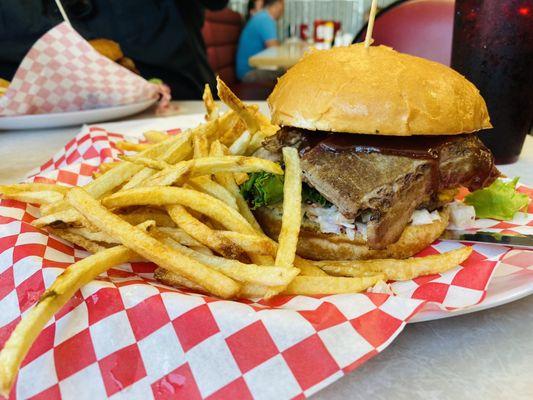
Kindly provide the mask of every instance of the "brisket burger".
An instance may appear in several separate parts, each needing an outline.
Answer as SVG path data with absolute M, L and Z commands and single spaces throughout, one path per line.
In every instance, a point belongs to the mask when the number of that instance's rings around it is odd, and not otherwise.
M 457 72 L 441 64 L 397 52 L 388 47 L 354 45 L 325 51 L 312 51 L 280 78 L 268 100 L 273 122 L 281 127 L 277 134 L 267 139 L 255 155 L 281 161 L 281 147 L 291 146 L 299 149 L 304 182 L 303 195 L 303 218 L 297 254 L 312 259 L 330 259 L 405 258 L 417 253 L 439 237 L 448 224 L 447 204 L 453 201 L 459 187 L 476 190 L 491 184 L 499 176 L 492 154 L 473 133 L 491 127 L 486 105 L 475 86 Z M 254 207 L 256 216 L 268 235 L 277 237 L 281 226 L 282 206 L 278 176 L 253 175 L 243 186 L 243 191 Z

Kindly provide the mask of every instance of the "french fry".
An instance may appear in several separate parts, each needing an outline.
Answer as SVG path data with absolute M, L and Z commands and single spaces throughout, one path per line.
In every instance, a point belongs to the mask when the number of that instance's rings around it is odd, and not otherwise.
M 284 290 L 282 294 L 293 295 L 317 295 L 332 294 L 355 293 L 361 292 L 376 284 L 379 281 L 384 279 L 384 274 L 376 274 L 376 275 L 364 277 L 349 277 L 297 276 L 292 281 Z
M 238 261 L 215 256 L 210 256 L 201 254 L 182 245 L 169 238 L 160 238 L 162 242 L 196 260 L 211 267 L 237 281 L 267 286 L 286 285 L 300 272 L 296 267 L 291 269 L 276 267 L 262 267 L 252 264 L 245 264 Z
M 162 232 L 174 240 L 183 245 L 190 247 L 203 247 L 204 245 L 200 242 L 195 239 L 181 228 L 176 228 L 158 227 L 158 230 Z
M 302 217 L 301 210 L 301 190 L 302 186 L 300 161 L 296 148 L 286 147 L 282 149 L 285 165 L 285 176 L 283 194 L 284 192 L 283 207 L 283 212 L 281 228 L 278 240 L 279 245 L 277 251 L 275 265 L 287 267 L 292 267 L 294 261 Z
M 55 192 L 63 195 L 67 193 L 70 188 L 69 187 L 55 184 L 35 183 L 24 183 L 22 184 L 0 185 L 0 194 L 13 194 L 23 192 Z
M 165 186 L 174 184 L 185 174 L 191 177 L 197 176 L 214 174 L 222 172 L 257 172 L 261 171 L 270 172 L 274 174 L 282 174 L 283 172 L 281 168 L 278 164 L 271 161 L 255 157 L 233 156 L 220 156 L 218 157 L 207 157 L 184 161 L 178 163 L 162 170 L 155 175 L 150 180 L 146 182 L 146 186 Z
M 153 220 L 158 227 L 174 227 L 176 226 L 168 214 L 164 211 L 158 209 L 144 208 L 141 210 L 136 210 L 132 212 L 125 214 L 118 214 L 118 216 L 129 223 L 133 225 L 139 224 L 148 220 Z
M 88 240 L 95 242 L 101 242 L 115 245 L 120 243 L 117 240 L 103 232 L 97 231 L 99 232 L 94 232 L 89 229 L 84 227 L 78 228 L 68 228 L 68 231 L 72 233 L 80 236 Z
M 313 265 L 311 261 L 304 259 L 296 255 L 294 262 L 295 267 L 300 268 L 300 275 L 307 276 L 328 276 L 328 274 L 315 265 Z
M 217 231 L 217 234 L 222 236 L 232 241 L 237 244 L 244 249 L 247 253 L 252 254 L 271 255 L 275 255 L 276 251 L 276 247 L 275 243 L 265 236 L 244 234 L 243 233 L 227 231 Z
M 113 168 L 84 186 L 84 189 L 93 197 L 97 199 L 119 186 L 143 169 L 143 167 L 129 162 L 122 162 L 117 167 Z M 64 199 L 56 203 L 48 205 L 40 210 L 43 216 L 47 216 L 49 221 L 46 225 L 54 222 L 54 219 L 59 221 L 66 216 L 63 212 L 70 211 L 69 215 L 72 217 L 74 211 Z M 147 157 L 156 157 L 161 155 L 178 138 L 169 138 L 167 141 L 156 144 L 149 148 L 139 153 L 140 156 Z M 73 222 L 80 218 L 74 216 Z
M 258 120 L 255 115 L 257 112 L 250 107 L 245 105 L 229 88 L 217 75 L 217 89 L 219 98 L 230 108 L 242 118 L 245 122 L 251 134 L 252 134 L 260 130 L 260 125 Z
M 73 188 L 66 196 L 71 205 L 102 231 L 116 238 L 123 244 L 145 258 L 168 270 L 175 272 L 187 279 L 203 287 L 212 293 L 222 298 L 229 298 L 235 295 L 239 289 L 239 285 L 231 279 L 220 273 L 172 249 L 153 238 L 145 232 L 129 224 L 100 205 L 98 201 L 93 198 L 81 188 Z
M 116 167 L 108 171 L 98 178 L 83 187 L 91 196 L 97 199 L 121 185 L 136 174 L 143 169 L 143 167 L 129 162 L 123 162 Z M 163 154 L 171 145 L 182 138 L 176 137 L 170 137 L 166 141 L 155 144 L 145 150 L 140 152 L 138 156 L 142 157 L 157 158 Z
M 369 273 L 381 273 L 385 275 L 385 280 L 409 280 L 420 276 L 431 275 L 444 272 L 455 267 L 468 258 L 473 250 L 469 245 L 461 248 L 444 253 L 422 257 L 413 257 L 406 259 L 384 259 L 352 261 L 314 261 L 313 264 L 329 274 L 337 276 L 362 276 Z
M 74 233 L 69 229 L 56 229 L 48 227 L 47 230 L 51 233 L 86 250 L 91 253 L 96 253 L 102 251 L 107 248 L 86 238 L 78 234 Z
M 68 209 L 68 204 L 63 198 L 63 200 L 50 204 L 43 204 L 40 206 L 40 210 L 41 216 L 45 216 L 57 213 L 65 210 Z M 92 178 L 96 179 L 98 178 L 94 176 L 94 173 Z
M 279 129 L 279 126 L 272 124 L 270 119 L 265 115 L 259 112 L 257 112 L 256 117 L 259 121 L 261 128 L 260 130 L 262 134 L 265 138 L 271 136 L 275 135 Z
M 126 190 L 141 186 L 142 186 L 145 181 L 149 180 L 152 176 L 156 174 L 157 170 L 154 169 L 147 166 L 141 160 L 147 159 L 144 157 L 135 158 L 136 162 L 132 164 L 142 168 L 142 169 L 137 172 L 120 190 Z
M 202 98 L 206 109 L 206 120 L 211 121 L 217 119 L 219 115 L 219 111 L 218 107 L 214 101 L 211 90 L 210 86 L 207 84 L 205 84 Z
M 165 132 L 153 130 L 151 130 L 143 133 L 143 135 L 148 142 L 153 144 L 162 142 L 168 139 L 169 137 Z
M 48 231 L 53 234 L 78 246 L 83 248 L 93 254 L 103 250 L 113 245 L 117 245 L 118 241 L 101 232 L 93 232 L 86 228 L 76 228 L 56 229 L 47 227 Z M 155 221 L 151 220 L 146 220 L 136 225 L 141 229 L 146 230 L 148 227 L 155 226 Z
M 127 151 L 132 151 L 139 152 L 147 149 L 151 146 L 150 144 L 140 143 L 136 143 L 125 141 L 118 141 L 114 143 L 118 150 Z
M 266 136 L 263 132 L 259 131 L 260 132 L 256 132 L 250 140 L 248 146 L 243 154 L 247 155 L 252 154 L 258 149 L 262 146 L 263 141 L 265 140 Z
M 246 252 L 250 254 L 265 254 L 272 255 L 276 253 L 276 247 L 275 242 L 273 242 L 266 237 L 244 234 L 236 232 L 219 230 L 214 231 L 218 237 L 222 237 L 231 241 L 240 247 Z M 160 230 L 181 244 L 191 247 L 200 246 L 202 244 L 180 228 L 171 228 L 161 227 Z M 323 275 L 328 275 L 317 267 L 311 265 L 311 267 L 315 268 Z
M 117 246 L 99 252 L 77 262 L 66 269 L 44 293 L 35 306 L 28 311 L 17 325 L 0 353 L 0 394 L 7 397 L 15 379 L 22 361 L 32 345 L 46 324 L 52 317 L 81 287 L 112 267 L 128 261 L 134 254 L 131 250 L 123 246 Z
M 206 289 L 199 285 L 191 281 L 176 273 L 167 270 L 160 267 L 155 270 L 154 274 L 154 278 L 155 278 L 164 284 L 170 286 L 183 288 L 193 290 L 197 292 L 208 294 L 209 293 Z
M 227 229 L 243 233 L 254 234 L 256 231 L 240 213 L 230 207 L 225 203 L 213 197 L 203 193 L 188 189 L 173 187 L 148 187 L 144 188 L 137 188 L 122 192 L 118 192 L 103 199 L 102 202 L 106 207 L 113 208 L 118 208 L 136 205 L 144 205 L 161 206 L 174 205 L 178 204 L 189 208 L 207 216 L 218 222 Z
M 247 181 L 249 178 L 248 174 L 244 173 L 234 173 L 234 178 L 237 185 L 240 185 Z
M 219 172 L 215 174 L 215 180 L 228 190 L 232 195 L 237 203 L 238 209 L 244 217 L 254 228 L 258 233 L 263 234 L 262 230 L 250 209 L 246 201 L 243 197 L 235 180 L 232 174 Z M 216 141 L 211 144 L 210 155 L 217 157 L 223 157 L 226 153 L 226 148 L 218 141 Z
M 104 173 L 114 168 L 120 164 L 120 161 L 111 161 L 113 162 L 108 162 L 100 164 L 98 168 L 98 169 L 100 173 Z
M 280 293 L 287 285 L 271 286 L 267 286 L 255 284 L 247 283 L 241 284 L 241 289 L 237 296 L 238 298 L 255 299 L 268 299 Z
M 209 144 L 208 140 L 205 136 L 201 136 L 197 135 L 193 137 L 193 158 L 200 158 L 207 157 L 209 154 Z
M 144 187 L 128 190 L 130 191 L 119 192 L 107 197 L 102 201 L 105 206 L 111 208 L 118 208 L 136 205 L 142 205 L 163 206 L 180 204 L 207 216 L 216 221 L 228 229 L 243 233 L 253 233 L 255 232 L 243 216 L 223 202 L 209 195 L 189 189 L 174 187 Z
M 189 235 L 207 247 L 229 258 L 236 259 L 242 259 L 246 257 L 244 250 L 232 241 L 220 235 L 215 231 L 194 217 L 183 207 L 179 205 L 173 205 L 167 207 L 169 214 L 175 223 Z
M 152 159 L 147 157 L 138 157 L 122 155 L 118 157 L 124 161 L 128 161 L 137 164 L 142 165 L 151 169 L 160 170 L 171 167 L 171 165 L 161 160 Z
M 271 123 L 268 118 L 263 115 L 259 112 L 257 107 L 245 105 L 227 86 L 218 76 L 217 78 L 217 88 L 220 99 L 230 108 L 236 112 L 245 122 L 249 132 L 253 137 L 257 132 L 261 132 L 261 136 L 258 136 L 258 140 L 262 141 L 266 137 L 273 135 L 279 130 L 278 126 Z
M 227 131 L 233 128 L 240 121 L 240 117 L 234 111 L 230 110 L 214 120 L 208 121 L 204 124 L 200 125 L 192 130 L 192 136 L 197 135 L 202 135 L 206 136 L 209 140 L 217 139 L 222 133 Z
M 218 183 L 213 181 L 207 176 L 201 176 L 190 179 L 187 184 L 199 191 L 210 195 L 224 202 L 229 206 L 234 209 L 238 210 L 237 202 L 230 192 L 223 186 Z
M 223 144 L 227 146 L 230 146 L 236 139 L 242 135 L 242 134 L 246 129 L 246 124 L 240 118 L 239 120 L 232 129 L 229 129 L 220 135 L 219 136 L 217 140 L 218 140 Z
M 32 225 L 38 228 L 42 228 L 50 225 L 55 227 L 60 225 L 77 226 L 84 226 L 85 218 L 73 209 L 69 208 L 64 211 L 60 211 L 56 213 L 43 216 L 31 222 Z
M 230 154 L 235 155 L 245 155 L 251 139 L 251 135 L 249 131 L 245 131 L 230 145 L 229 150 Z
M 37 204 L 51 204 L 60 201 L 64 198 L 63 194 L 56 191 L 39 191 L 41 192 L 33 191 L 29 191 L 21 192 L 23 191 L 15 193 L 6 193 L 2 194 L 2 198 L 17 200 L 23 202 Z
M 139 153 L 138 157 L 150 158 L 171 164 L 173 164 L 186 158 L 191 153 L 192 149 L 191 140 L 194 130 L 190 130 L 177 136 L 155 145 L 154 147 L 162 146 L 163 150 L 161 152 L 145 153 Z M 124 184 L 121 190 L 126 190 L 140 186 L 158 171 L 148 167 L 144 167 L 139 170 L 129 181 Z

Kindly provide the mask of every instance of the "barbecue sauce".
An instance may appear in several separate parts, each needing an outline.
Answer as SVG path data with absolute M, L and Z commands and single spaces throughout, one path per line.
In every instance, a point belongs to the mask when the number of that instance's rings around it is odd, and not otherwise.
M 449 145 L 453 142 L 461 139 L 463 135 L 415 136 L 404 137 L 376 135 L 334 134 L 330 134 L 318 143 L 324 151 L 337 152 L 349 151 L 355 153 L 379 153 L 418 159 L 438 160 L 443 147 Z
M 476 190 L 492 182 L 500 174 L 494 166 L 494 159 L 490 152 L 481 142 L 476 146 L 464 144 L 479 140 L 470 134 L 452 135 L 428 135 L 406 136 L 394 136 L 359 134 L 333 133 L 318 131 L 308 131 L 296 128 L 284 127 L 281 132 L 290 135 L 291 131 L 301 133 L 298 147 L 302 158 L 306 152 L 317 147 L 322 151 L 334 153 L 349 152 L 355 154 L 361 154 L 378 153 L 387 155 L 426 160 L 432 171 L 432 186 L 435 191 L 445 189 L 457 184 L 453 178 L 450 183 L 440 172 L 439 164 L 442 155 L 449 146 L 461 146 L 463 151 L 474 152 L 480 168 L 476 168 L 460 183 L 472 190 Z

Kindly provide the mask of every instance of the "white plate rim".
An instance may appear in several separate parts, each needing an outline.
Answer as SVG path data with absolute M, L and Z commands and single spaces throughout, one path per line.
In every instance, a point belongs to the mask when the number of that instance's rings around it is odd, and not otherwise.
M 0 130 L 19 130 L 42 129 L 102 122 L 135 114 L 145 110 L 157 102 L 157 99 L 153 98 L 133 103 L 115 106 L 55 113 L 34 114 L 26 115 L 4 116 L 0 117 Z M 37 126 L 40 122 L 45 124 Z

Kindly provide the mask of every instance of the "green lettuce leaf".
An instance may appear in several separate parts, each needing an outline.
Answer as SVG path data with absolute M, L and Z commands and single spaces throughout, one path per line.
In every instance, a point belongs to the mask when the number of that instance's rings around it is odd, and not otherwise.
M 508 220 L 512 219 L 515 213 L 529 204 L 529 197 L 525 194 L 518 193 L 515 189 L 519 178 L 517 177 L 508 183 L 500 179 L 497 180 L 487 187 L 476 191 L 470 194 L 465 197 L 465 203 L 474 206 L 476 213 L 476 217 L 481 218 L 489 218 L 501 220 Z
M 240 186 L 241 193 L 253 209 L 268 205 L 276 204 L 283 201 L 283 186 L 284 182 L 283 175 L 276 175 L 264 172 L 249 173 L 249 179 Z M 304 183 L 302 187 L 302 199 L 305 201 L 319 204 L 323 206 L 327 206 L 331 204 L 317 191 Z
M 266 205 L 280 203 L 283 199 L 283 176 L 264 172 L 257 172 L 255 173 L 249 174 L 249 179 L 240 186 L 241 193 L 248 202 L 253 210 Z
M 328 207 L 332 205 L 329 201 L 328 201 L 316 190 L 305 183 L 303 183 L 302 186 L 302 200 L 309 203 L 313 203 L 318 204 L 323 207 Z

